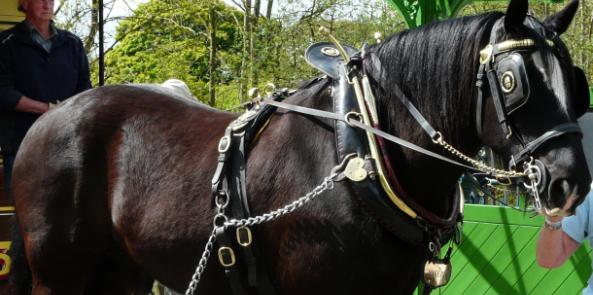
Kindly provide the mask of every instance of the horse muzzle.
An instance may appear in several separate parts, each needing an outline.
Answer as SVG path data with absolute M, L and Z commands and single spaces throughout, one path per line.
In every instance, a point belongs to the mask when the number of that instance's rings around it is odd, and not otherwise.
M 584 199 L 591 187 L 591 179 L 583 152 L 580 148 L 578 150 L 568 147 L 552 150 L 546 156 L 535 159 L 528 165 L 526 171 L 528 175 L 535 173 L 538 179 L 536 182 L 531 181 L 532 185 L 536 185 L 538 193 L 540 194 L 542 203 L 542 208 L 548 215 L 573 215 L 575 209 Z

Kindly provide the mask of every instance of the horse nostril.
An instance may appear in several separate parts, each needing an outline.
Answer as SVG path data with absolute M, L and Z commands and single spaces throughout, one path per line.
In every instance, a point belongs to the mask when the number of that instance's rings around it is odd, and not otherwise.
M 564 207 L 565 203 L 569 196 L 573 191 L 572 187 L 568 181 L 563 178 L 558 179 L 554 179 L 551 183 L 549 187 L 549 203 L 551 203 L 547 205 L 551 208 L 557 207 L 562 208 Z

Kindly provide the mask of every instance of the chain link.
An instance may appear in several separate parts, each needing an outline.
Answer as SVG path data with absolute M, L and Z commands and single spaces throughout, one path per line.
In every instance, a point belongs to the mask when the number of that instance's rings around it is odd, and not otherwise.
M 213 230 L 206 244 L 203 252 L 195 271 L 193 275 L 190 283 L 184 295 L 193 295 L 198 285 L 214 246 L 214 242 L 216 241 L 216 231 L 227 222 L 227 218 L 224 212 L 229 203 L 229 199 L 228 194 L 223 190 L 221 190 L 216 193 L 215 199 L 215 203 L 217 208 L 216 212 L 217 212 L 213 218 Z M 222 220 L 222 223 L 217 221 Z
M 208 260 L 211 255 L 212 250 L 214 246 L 214 242 L 216 241 L 216 228 L 214 228 L 210 236 L 200 259 L 197 267 L 190 283 L 187 290 L 186 289 L 185 295 L 193 295 L 200 281 L 202 275 L 204 271 Z
M 317 197 L 325 191 L 334 189 L 336 180 L 340 173 L 336 172 L 332 172 L 330 176 L 326 177 L 322 183 L 316 187 L 310 192 L 289 204 L 279 209 L 257 216 L 244 219 L 234 219 L 224 222 L 224 226 L 230 226 L 234 227 L 247 226 L 268 222 L 290 213 L 303 206 Z M 221 216 L 225 216 L 223 211 L 228 204 L 228 202 L 220 202 L 216 199 L 216 204 L 218 208 L 216 216 L 213 218 L 214 228 L 207 242 L 203 253 L 193 276 L 187 290 L 186 289 L 185 295 L 193 295 L 199 283 L 206 266 L 208 260 L 210 256 L 216 240 L 216 231 L 218 228 L 215 221 Z
M 452 154 L 469 163 L 481 171 L 493 174 L 498 177 L 502 176 L 503 177 L 516 178 L 520 177 L 524 177 L 527 175 L 523 172 L 518 172 L 514 170 L 508 170 L 510 171 L 495 168 L 491 167 L 484 163 L 467 156 L 446 142 L 440 134 L 434 142 L 442 146 L 446 150 Z
M 326 190 L 333 190 L 334 186 L 334 178 L 338 175 L 334 173 L 330 176 L 325 178 L 323 183 L 316 187 L 312 191 L 282 208 L 260 215 L 261 216 L 250 217 L 246 219 L 232 219 L 225 223 L 226 226 L 238 227 L 245 226 L 250 226 L 263 223 L 268 222 L 290 213 L 301 207 L 309 202 L 313 200 Z

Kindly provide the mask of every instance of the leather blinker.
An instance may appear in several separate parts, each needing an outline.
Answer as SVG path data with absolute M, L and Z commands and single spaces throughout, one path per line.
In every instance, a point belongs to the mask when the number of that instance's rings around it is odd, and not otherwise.
M 522 56 L 517 53 L 512 53 L 502 59 L 496 63 L 496 69 L 498 80 L 504 99 L 504 103 L 507 115 L 509 115 L 527 103 L 530 95 L 530 90 L 528 78 L 526 70 Z

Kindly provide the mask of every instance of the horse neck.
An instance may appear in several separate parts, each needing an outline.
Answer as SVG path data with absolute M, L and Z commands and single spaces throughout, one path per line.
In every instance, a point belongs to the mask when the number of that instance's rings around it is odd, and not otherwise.
M 434 24 L 419 30 L 405 32 L 370 49 L 378 56 L 382 66 L 379 75 L 385 79 L 376 79 L 376 85 L 382 90 L 377 93 L 380 117 L 390 119 L 381 119 L 381 128 L 402 138 L 451 158 L 444 149 L 434 144 L 417 122 L 390 89 L 391 85 L 397 84 L 433 127 L 442 133 L 446 141 L 468 155 L 475 155 L 481 146 L 475 127 L 475 114 L 477 91 L 475 84 L 479 63 L 479 51 L 487 44 L 491 25 L 498 16 L 492 14 Z M 463 169 L 389 143 L 387 152 L 397 176 L 406 192 L 418 202 L 428 209 L 442 216 L 449 211 L 446 195 L 450 195 Z M 373 64 L 369 62 L 370 72 L 377 71 Z

